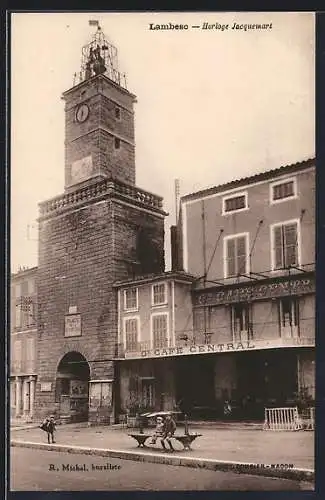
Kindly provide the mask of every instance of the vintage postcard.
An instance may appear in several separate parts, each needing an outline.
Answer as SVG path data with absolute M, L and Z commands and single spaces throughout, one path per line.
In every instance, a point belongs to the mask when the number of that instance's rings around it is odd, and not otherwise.
M 11 228 L 10 401 L 10 491 L 43 491 L 314 490 L 315 362 L 315 13 L 222 12 L 141 12 L 24 13 L 11 13 L 11 165 Z

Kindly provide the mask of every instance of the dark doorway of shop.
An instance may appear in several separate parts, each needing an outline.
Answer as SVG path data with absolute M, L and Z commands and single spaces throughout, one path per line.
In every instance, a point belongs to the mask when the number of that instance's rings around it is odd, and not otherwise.
M 238 353 L 237 358 L 237 403 L 240 409 L 241 418 L 248 420 L 263 420 L 265 407 L 281 407 L 290 405 L 294 399 L 297 392 L 297 356 L 294 350 L 286 349 L 265 350 L 247 353 Z
M 88 420 L 88 392 L 90 373 L 89 364 L 82 354 L 74 351 L 66 354 L 61 360 L 58 366 L 56 381 L 56 402 L 60 404 L 60 419 L 69 422 L 79 422 Z
M 179 357 L 175 360 L 176 386 L 176 397 L 179 408 L 183 413 L 188 415 L 191 419 L 200 420 L 210 420 L 215 419 L 216 413 L 216 404 L 214 390 L 214 363 L 213 356 L 205 355 L 198 355 L 196 356 L 187 356 Z

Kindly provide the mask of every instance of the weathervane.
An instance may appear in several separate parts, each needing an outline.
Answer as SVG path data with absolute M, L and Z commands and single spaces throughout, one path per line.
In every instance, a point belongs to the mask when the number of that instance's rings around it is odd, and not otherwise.
M 89 26 L 97 26 L 97 30 L 94 34 L 91 41 L 87 45 L 83 46 L 82 50 L 81 69 L 79 75 L 79 83 L 89 79 L 100 74 L 105 74 L 110 79 L 122 87 L 126 88 L 126 76 L 118 71 L 118 53 L 117 48 L 107 41 L 97 20 L 89 20 Z M 74 83 L 75 85 L 76 75 L 75 73 Z

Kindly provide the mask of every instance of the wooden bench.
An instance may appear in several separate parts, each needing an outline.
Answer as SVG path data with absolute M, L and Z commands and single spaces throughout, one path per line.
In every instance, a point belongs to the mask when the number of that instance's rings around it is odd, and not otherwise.
M 190 450 L 192 442 L 197 438 L 203 436 L 200 434 L 194 433 L 196 434 L 187 434 L 179 435 L 181 434 L 176 434 L 170 439 L 174 438 L 175 439 L 182 444 L 185 450 Z M 150 434 L 138 433 L 131 433 L 133 434 L 129 434 L 129 436 L 134 438 L 138 443 L 138 447 L 151 447 L 145 444 L 145 443 L 148 438 L 152 439 L 152 435 Z M 158 437 L 156 442 L 160 442 L 161 438 L 159 437 Z

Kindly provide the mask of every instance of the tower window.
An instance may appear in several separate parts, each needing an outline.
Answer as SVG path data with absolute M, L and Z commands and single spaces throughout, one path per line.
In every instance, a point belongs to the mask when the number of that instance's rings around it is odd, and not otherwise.
M 114 141 L 114 146 L 116 150 L 120 149 L 120 140 L 119 138 L 115 138 Z
M 115 107 L 115 117 L 117 120 L 121 120 L 121 109 L 119 107 Z

